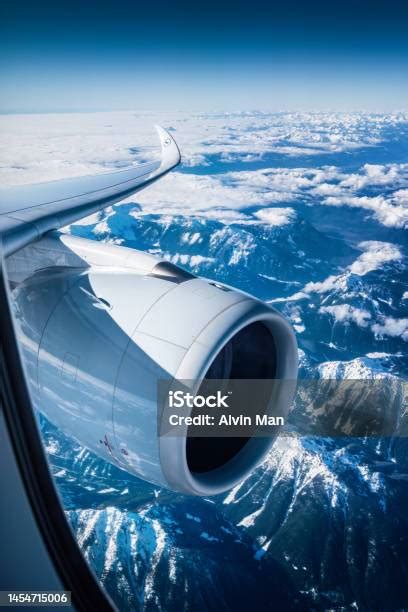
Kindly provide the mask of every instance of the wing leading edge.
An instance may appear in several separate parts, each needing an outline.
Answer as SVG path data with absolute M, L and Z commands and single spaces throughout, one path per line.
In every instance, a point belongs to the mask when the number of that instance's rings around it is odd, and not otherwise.
M 169 133 L 159 126 L 156 127 L 160 140 L 162 152 L 160 161 L 139 165 L 123 170 L 95 175 L 15 187 L 0 190 L 0 235 L 3 245 L 3 254 L 7 256 L 42 236 L 47 232 L 65 226 L 121 200 L 142 189 L 155 181 L 176 166 L 180 161 L 180 154 L 177 144 Z

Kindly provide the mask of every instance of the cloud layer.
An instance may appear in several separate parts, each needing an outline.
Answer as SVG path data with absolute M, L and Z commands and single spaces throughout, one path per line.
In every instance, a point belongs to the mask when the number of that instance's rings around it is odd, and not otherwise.
M 159 155 L 153 124 L 160 123 L 172 129 L 181 147 L 185 172 L 175 172 L 136 198 L 145 209 L 186 214 L 215 211 L 238 210 L 249 206 L 270 207 L 275 204 L 282 208 L 288 202 L 295 210 L 297 203 L 359 209 L 385 227 L 408 228 L 408 163 L 362 163 L 359 169 L 345 171 L 341 164 L 331 165 L 341 155 L 356 155 L 360 151 L 382 147 L 392 129 L 403 136 L 408 133 L 408 114 L 340 113 L 264 113 L 254 112 L 232 113 L 105 113 L 10 116 L 0 117 L 1 148 L 0 153 L 0 176 L 3 186 L 36 182 L 96 173 L 127 166 Z M 248 216 L 253 221 L 260 216 Z M 238 162 L 240 171 L 234 171 Z

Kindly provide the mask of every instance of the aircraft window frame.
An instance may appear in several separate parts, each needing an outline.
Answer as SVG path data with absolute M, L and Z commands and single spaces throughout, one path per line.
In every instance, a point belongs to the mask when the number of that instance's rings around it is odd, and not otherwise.
M 35 520 L 52 563 L 66 590 L 72 593 L 72 604 L 75 609 L 87 611 L 92 610 L 111 612 L 117 609 L 101 586 L 82 554 L 67 520 L 50 472 L 26 382 L 25 375 L 14 327 L 13 317 L 10 306 L 6 267 L 2 256 L 0 243 L 0 406 L 4 414 L 7 432 L 11 442 L 15 458 Z

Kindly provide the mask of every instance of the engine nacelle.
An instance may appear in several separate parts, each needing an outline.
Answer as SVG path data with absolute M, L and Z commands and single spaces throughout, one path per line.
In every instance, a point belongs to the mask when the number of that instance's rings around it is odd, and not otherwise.
M 158 380 L 194 380 L 199 384 L 210 371 L 213 378 L 246 378 L 295 379 L 297 372 L 297 348 L 294 334 L 289 324 L 278 312 L 251 296 L 216 283 L 195 277 L 171 264 L 133 250 L 66 236 L 46 238 L 14 255 L 9 261 L 16 316 L 35 406 L 58 427 L 103 458 L 148 481 L 189 494 L 208 495 L 219 493 L 235 485 L 260 461 L 272 443 L 271 439 L 255 437 L 237 450 L 229 438 L 223 438 L 225 460 L 215 465 L 209 460 L 207 471 L 201 456 L 199 472 L 195 470 L 197 445 L 187 443 L 187 437 L 157 437 Z M 211 456 L 211 439 L 207 440 L 204 452 Z

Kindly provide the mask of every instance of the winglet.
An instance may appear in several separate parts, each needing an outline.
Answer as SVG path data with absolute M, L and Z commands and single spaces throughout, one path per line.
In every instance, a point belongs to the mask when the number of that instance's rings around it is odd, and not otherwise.
M 181 160 L 181 157 L 179 149 L 175 141 L 170 134 L 170 133 L 160 126 L 156 125 L 155 127 L 158 133 L 160 139 L 162 154 L 161 163 L 160 167 L 157 172 L 159 174 L 166 172 L 179 164 Z

